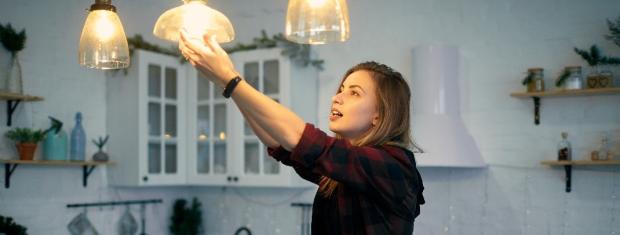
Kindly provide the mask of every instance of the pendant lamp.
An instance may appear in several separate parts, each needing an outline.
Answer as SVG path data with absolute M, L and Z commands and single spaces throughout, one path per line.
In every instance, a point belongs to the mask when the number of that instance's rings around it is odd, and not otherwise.
M 290 41 L 303 44 L 324 44 L 332 42 L 345 42 L 349 37 L 349 18 L 346 0 L 289 0 L 288 8 L 286 17 L 285 34 L 286 38 Z
M 91 5 L 89 13 L 84 24 L 80 39 L 78 60 L 80 65 L 91 68 L 102 69 L 114 69 L 127 68 L 130 62 L 128 44 L 120 19 L 116 13 L 116 8 L 111 4 L 111 0 L 97 0 Z
M 154 35 L 162 39 L 176 42 L 179 38 L 179 33 L 181 29 L 185 28 L 191 36 L 202 37 L 206 32 L 216 36 L 216 41 L 223 43 L 234 40 L 235 34 L 232 24 L 226 16 L 220 12 L 211 8 L 206 5 L 207 0 L 184 0 L 183 6 L 176 7 L 165 12 L 158 18 L 153 30 Z

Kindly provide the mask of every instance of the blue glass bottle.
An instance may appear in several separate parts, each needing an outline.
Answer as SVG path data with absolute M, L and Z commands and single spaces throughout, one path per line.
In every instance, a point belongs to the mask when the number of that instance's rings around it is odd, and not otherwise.
M 75 161 L 85 161 L 85 153 L 86 135 L 84 130 L 82 126 L 82 116 L 81 112 L 77 112 L 75 118 L 76 123 L 71 133 L 70 148 L 70 160 Z

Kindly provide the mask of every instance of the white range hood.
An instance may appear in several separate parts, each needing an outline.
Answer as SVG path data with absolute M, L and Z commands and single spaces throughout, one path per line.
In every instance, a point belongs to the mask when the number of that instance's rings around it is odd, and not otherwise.
M 459 78 L 459 55 L 457 47 L 447 46 L 420 46 L 413 49 L 413 69 L 411 86 L 413 107 L 412 112 L 412 134 L 419 147 L 423 149 L 425 153 L 415 153 L 418 166 L 423 167 L 487 167 L 485 163 L 475 141 L 466 128 L 461 118 L 460 105 Z

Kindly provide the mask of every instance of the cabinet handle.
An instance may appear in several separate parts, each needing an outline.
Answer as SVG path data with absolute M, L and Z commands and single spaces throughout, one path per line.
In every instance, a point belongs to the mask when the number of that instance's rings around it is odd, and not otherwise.
M 234 178 L 233 176 L 233 181 L 236 182 L 238 181 L 238 177 L 236 175 Z
M 143 179 L 144 182 L 147 182 L 148 181 L 148 177 L 146 176 L 144 176 Z

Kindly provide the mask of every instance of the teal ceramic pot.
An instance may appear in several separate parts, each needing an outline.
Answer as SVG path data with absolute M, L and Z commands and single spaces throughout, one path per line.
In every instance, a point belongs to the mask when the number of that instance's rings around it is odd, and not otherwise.
M 66 131 L 61 130 L 57 134 L 53 131 L 47 133 L 45 140 L 43 142 L 43 158 L 46 160 L 68 160 L 68 137 Z

